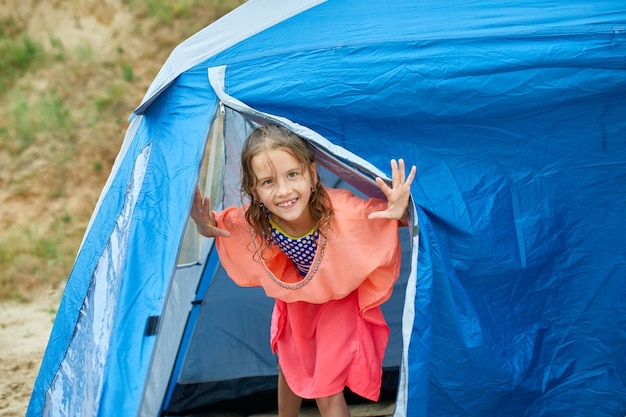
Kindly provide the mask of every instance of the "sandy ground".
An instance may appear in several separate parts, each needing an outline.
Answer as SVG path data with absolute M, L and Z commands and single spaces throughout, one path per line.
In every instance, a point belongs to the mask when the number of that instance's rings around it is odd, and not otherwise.
M 45 291 L 36 298 L 28 302 L 6 301 L 0 303 L 0 376 L 0 415 L 4 417 L 21 417 L 25 416 L 32 390 L 50 334 L 60 299 L 60 293 L 53 291 Z

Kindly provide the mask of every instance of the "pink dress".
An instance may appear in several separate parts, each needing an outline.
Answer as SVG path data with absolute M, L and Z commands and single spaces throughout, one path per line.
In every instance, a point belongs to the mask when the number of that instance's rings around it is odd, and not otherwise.
M 215 239 L 222 264 L 231 278 L 240 286 L 262 286 L 267 295 L 276 300 L 272 317 L 271 334 L 271 347 L 278 355 L 279 364 L 290 387 L 296 394 L 304 398 L 321 398 L 341 392 L 346 386 L 365 399 L 378 400 L 382 374 L 382 363 L 389 331 L 379 306 L 390 297 L 400 266 L 400 248 L 398 238 L 398 221 L 366 218 L 369 213 L 386 209 L 386 202 L 375 199 L 365 200 L 354 196 L 347 190 L 327 189 L 335 213 L 324 237 L 320 235 L 316 254 L 308 274 L 303 278 L 290 259 L 274 246 L 270 253 L 266 252 L 262 263 L 254 253 L 260 242 L 258 238 L 253 242 L 252 234 L 244 216 L 245 208 L 229 208 L 220 213 L 215 213 L 218 227 L 231 231 L 231 237 Z

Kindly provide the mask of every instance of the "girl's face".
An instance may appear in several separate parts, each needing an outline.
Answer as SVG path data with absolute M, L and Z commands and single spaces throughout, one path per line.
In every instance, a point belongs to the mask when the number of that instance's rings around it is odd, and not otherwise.
M 309 207 L 309 201 L 313 187 L 317 179 L 315 175 L 315 169 L 308 169 L 294 156 L 285 150 L 278 148 L 268 150 L 254 156 L 251 160 L 251 167 L 257 179 L 255 193 L 258 200 L 266 206 L 273 216 L 273 220 L 286 232 L 295 237 L 303 236 L 315 226 Z

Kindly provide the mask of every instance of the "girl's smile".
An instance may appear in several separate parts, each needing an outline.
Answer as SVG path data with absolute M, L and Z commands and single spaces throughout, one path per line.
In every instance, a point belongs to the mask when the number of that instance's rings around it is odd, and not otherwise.
M 278 203 L 277 205 L 282 208 L 286 208 L 291 206 L 297 202 L 298 200 L 299 199 L 294 199 L 289 201 L 288 201 L 284 203 Z
M 254 156 L 251 160 L 251 166 L 257 180 L 255 188 L 256 197 L 262 202 L 271 213 L 276 223 L 288 233 L 295 237 L 303 236 L 312 230 L 315 225 L 309 207 L 310 196 L 316 180 L 314 167 L 307 167 L 291 153 L 282 148 L 267 150 Z

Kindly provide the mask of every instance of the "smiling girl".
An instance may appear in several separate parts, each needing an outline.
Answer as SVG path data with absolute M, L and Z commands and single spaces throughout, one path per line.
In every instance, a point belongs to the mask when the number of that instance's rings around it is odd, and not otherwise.
M 242 152 L 242 191 L 250 201 L 249 205 L 228 208 L 220 213 L 209 211 L 210 201 L 196 190 L 191 215 L 201 235 L 215 238 L 220 260 L 230 277 L 240 286 L 262 286 L 268 296 L 275 299 L 271 328 L 271 346 L 279 361 L 278 401 L 280 417 L 298 416 L 302 397 L 315 399 L 322 417 L 350 416 L 343 392 L 346 387 L 362 397 L 376 401 L 380 392 L 383 359 L 389 331 L 379 306 L 390 297 L 401 266 L 398 227 L 407 224 L 406 216 L 411 184 L 416 170 L 414 166 L 406 178 L 403 159 L 391 161 L 392 188 L 379 178 L 375 180 L 388 200 L 362 199 L 345 190 L 325 188 L 321 185 L 314 156 L 304 140 L 283 127 L 268 125 L 256 128 L 245 141 Z

